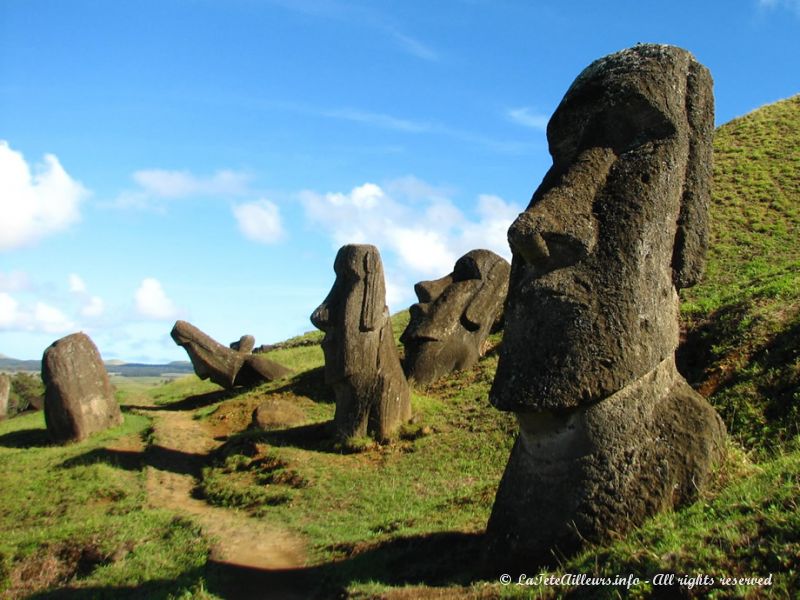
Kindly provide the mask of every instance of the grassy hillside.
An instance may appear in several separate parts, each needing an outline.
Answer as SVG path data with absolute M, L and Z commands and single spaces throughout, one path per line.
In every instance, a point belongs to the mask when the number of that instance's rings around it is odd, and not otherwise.
M 0 592 L 10 598 L 92 598 L 96 597 L 201 598 L 229 597 L 237 585 L 268 595 L 275 577 L 301 590 L 296 597 L 411 598 L 544 598 L 791 597 L 800 586 L 800 414 L 800 97 L 794 97 L 724 125 L 717 131 L 712 243 L 705 282 L 683 293 L 684 341 L 678 354 L 682 372 L 719 409 L 731 434 L 730 452 L 709 490 L 692 506 L 659 516 L 611 544 L 590 548 L 551 571 L 528 574 L 530 585 L 507 585 L 481 576 L 482 533 L 517 429 L 513 418 L 490 408 L 487 399 L 502 335 L 494 336 L 488 353 L 475 368 L 413 391 L 414 421 L 391 446 L 365 444 L 357 453 L 333 444 L 325 429 L 334 412 L 333 396 L 324 383 L 319 332 L 287 340 L 269 356 L 296 371 L 294 378 L 231 394 L 191 377 L 145 385 L 126 382 L 117 395 L 126 406 L 126 424 L 81 444 L 64 447 L 48 446 L 40 413 L 0 422 Z M 158 419 L 158 411 L 186 411 L 221 445 L 209 455 L 189 457 L 199 464 L 194 495 L 205 501 L 287 529 L 307 541 L 307 567 L 296 571 L 273 573 L 222 565 L 209 555 L 212 544 L 189 518 L 147 506 L 146 469 L 160 466 L 165 457 L 155 444 L 148 419 Z M 659 573 L 714 577 L 715 585 L 652 585 L 590 587 L 545 585 L 542 578 L 567 574 L 648 579 Z M 292 424 L 264 431 L 250 427 L 254 408 L 267 399 L 288 401 L 294 409 Z M 771 587 L 721 582 L 722 577 L 771 577 Z M 392 318 L 398 336 L 408 318 L 406 311 Z M 147 413 L 131 408 L 144 400 L 158 405 Z
M 755 111 L 720 127 L 716 133 L 712 220 L 712 235 L 706 276 L 700 286 L 685 291 L 682 309 L 688 338 L 678 358 L 687 377 L 721 412 L 730 432 L 744 447 L 761 451 L 782 448 L 800 432 L 800 232 L 800 95 Z

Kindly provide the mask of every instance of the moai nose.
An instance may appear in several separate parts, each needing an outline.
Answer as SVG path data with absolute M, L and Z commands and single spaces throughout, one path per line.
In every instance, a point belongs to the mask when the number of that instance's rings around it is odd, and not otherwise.
M 538 268 L 552 270 L 573 264 L 583 259 L 593 251 L 598 239 L 598 224 L 592 209 L 595 198 L 604 185 L 608 174 L 617 156 L 608 148 L 591 148 L 581 153 L 555 183 L 543 185 L 535 194 L 531 204 L 514 222 L 508 230 L 508 239 L 512 250 L 527 263 Z
M 330 313 L 327 298 L 321 305 L 314 310 L 310 317 L 312 324 L 317 328 L 324 331 L 326 330 L 330 323 Z

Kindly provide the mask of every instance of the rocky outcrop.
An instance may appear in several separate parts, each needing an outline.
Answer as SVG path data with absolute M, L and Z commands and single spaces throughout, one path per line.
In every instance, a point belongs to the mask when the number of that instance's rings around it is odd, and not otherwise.
M 414 286 L 419 302 L 410 307 L 410 321 L 400 339 L 405 348 L 404 368 L 408 378 L 422 384 L 430 383 L 451 372 L 468 368 L 474 365 L 482 354 L 483 346 L 490 332 L 502 319 L 503 305 L 507 291 L 510 266 L 506 260 L 489 250 L 472 250 L 457 260 L 451 273 L 437 280 L 419 282 Z
M 48 433 L 53 440 L 59 443 L 80 441 L 95 433 L 122 423 L 122 415 L 99 352 L 90 338 L 82 332 L 72 334 L 58 340 L 45 350 L 42 362 L 42 379 L 45 385 L 44 414 Z
M 568 90 L 547 127 L 553 164 L 526 209 L 508 229 L 513 256 L 500 359 L 490 398 L 496 408 L 517 413 L 521 429 L 501 483 L 487 529 L 489 554 L 506 557 L 505 568 L 512 564 L 528 568 L 577 549 L 583 541 L 602 541 L 641 523 L 650 514 L 692 500 L 721 456 L 725 432 L 720 418 L 707 402 L 691 389 L 675 368 L 674 353 L 678 343 L 678 289 L 695 283 L 702 274 L 707 243 L 713 116 L 712 80 L 707 70 L 683 49 L 659 45 L 639 45 L 598 60 L 582 72 Z
M 338 251 L 334 265 L 336 279 L 328 296 L 310 317 L 314 326 L 325 332 L 322 347 L 325 358 L 325 382 L 333 387 L 336 397 L 334 424 L 336 435 L 342 441 L 367 435 L 381 441 L 390 439 L 400 426 L 411 418 L 410 394 L 395 345 L 389 313 L 385 301 L 385 287 L 383 267 L 377 248 L 370 245 L 345 245 Z

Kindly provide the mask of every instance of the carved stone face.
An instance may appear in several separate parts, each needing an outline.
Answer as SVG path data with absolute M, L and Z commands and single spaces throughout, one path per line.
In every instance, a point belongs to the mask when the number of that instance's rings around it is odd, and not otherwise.
M 457 260 L 452 273 L 436 280 L 416 283 L 415 290 L 419 302 L 410 307 L 410 322 L 400 338 L 406 349 L 406 373 L 420 383 L 428 383 L 454 370 L 469 367 L 479 359 L 481 346 L 501 314 L 508 283 L 509 265 L 503 258 L 487 250 L 472 250 Z
M 325 360 L 325 382 L 331 384 L 364 371 L 374 369 L 377 363 L 380 329 L 388 318 L 388 311 L 385 305 L 385 287 L 382 263 L 377 249 L 370 245 L 345 245 L 338 251 L 334 264 L 336 279 L 330 292 L 324 301 L 311 315 L 312 325 L 325 332 L 322 344 Z
M 498 409 L 519 411 L 558 410 L 595 403 L 646 373 L 675 351 L 678 341 L 677 288 L 690 285 L 701 275 L 707 234 L 705 211 L 708 204 L 713 110 L 710 74 L 687 53 L 676 48 L 648 44 L 613 54 L 590 65 L 573 83 L 550 121 L 547 132 L 553 164 L 528 206 L 508 230 L 513 257 L 500 361 L 490 397 Z

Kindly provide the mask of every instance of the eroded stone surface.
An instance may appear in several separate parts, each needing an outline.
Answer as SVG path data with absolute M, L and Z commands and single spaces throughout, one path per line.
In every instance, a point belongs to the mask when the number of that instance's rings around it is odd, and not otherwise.
M 526 209 L 508 229 L 513 256 L 500 359 L 490 398 L 498 409 L 517 412 L 521 430 L 502 480 L 487 529 L 489 553 L 526 566 L 551 561 L 554 552 L 571 552 L 584 540 L 601 541 L 641 523 L 647 515 L 692 499 L 721 455 L 725 432 L 721 420 L 707 402 L 692 390 L 674 368 L 674 353 L 678 343 L 678 289 L 695 283 L 702 274 L 707 240 L 713 122 L 712 80 L 708 71 L 683 49 L 659 45 L 639 45 L 598 60 L 580 74 L 565 95 L 547 127 L 553 164 Z
M 388 440 L 401 425 L 411 418 L 410 394 L 395 345 L 389 313 L 385 300 L 385 287 L 383 267 L 377 248 L 370 245 L 345 245 L 338 251 L 334 265 L 336 279 L 328 296 L 310 317 L 315 327 L 325 332 L 322 346 L 325 357 L 325 381 L 334 388 L 336 403 L 334 426 L 337 437 L 343 440 L 368 435 L 379 440 Z
M 95 345 L 87 335 L 81 332 L 72 334 L 58 340 L 45 350 L 42 361 L 42 377 L 45 387 L 44 407 L 47 430 L 53 440 L 60 443 L 83 440 L 92 434 L 123 423 L 122 416 L 101 357 Z
M 290 370 L 262 355 L 250 354 L 255 342 L 252 336 L 246 335 L 229 347 L 224 346 L 188 322 L 180 320 L 175 323 L 170 335 L 176 344 L 184 348 L 189 356 L 196 374 L 202 379 L 207 379 L 229 390 L 238 386 L 250 386 L 282 378 L 292 374 Z
M 493 327 L 500 322 L 507 289 L 510 266 L 506 260 L 489 250 L 473 250 L 458 259 L 451 273 L 437 280 L 419 282 L 414 286 L 419 302 L 410 307 L 410 322 L 400 338 L 405 348 L 405 372 L 410 379 L 423 384 L 429 383 L 453 371 L 469 368 L 477 362 L 482 353 L 482 347 Z
M 272 429 L 290 427 L 298 425 L 305 421 L 305 414 L 303 410 L 294 403 L 284 399 L 278 398 L 269 398 L 260 404 L 253 412 L 253 424 L 259 428 L 267 430 Z

